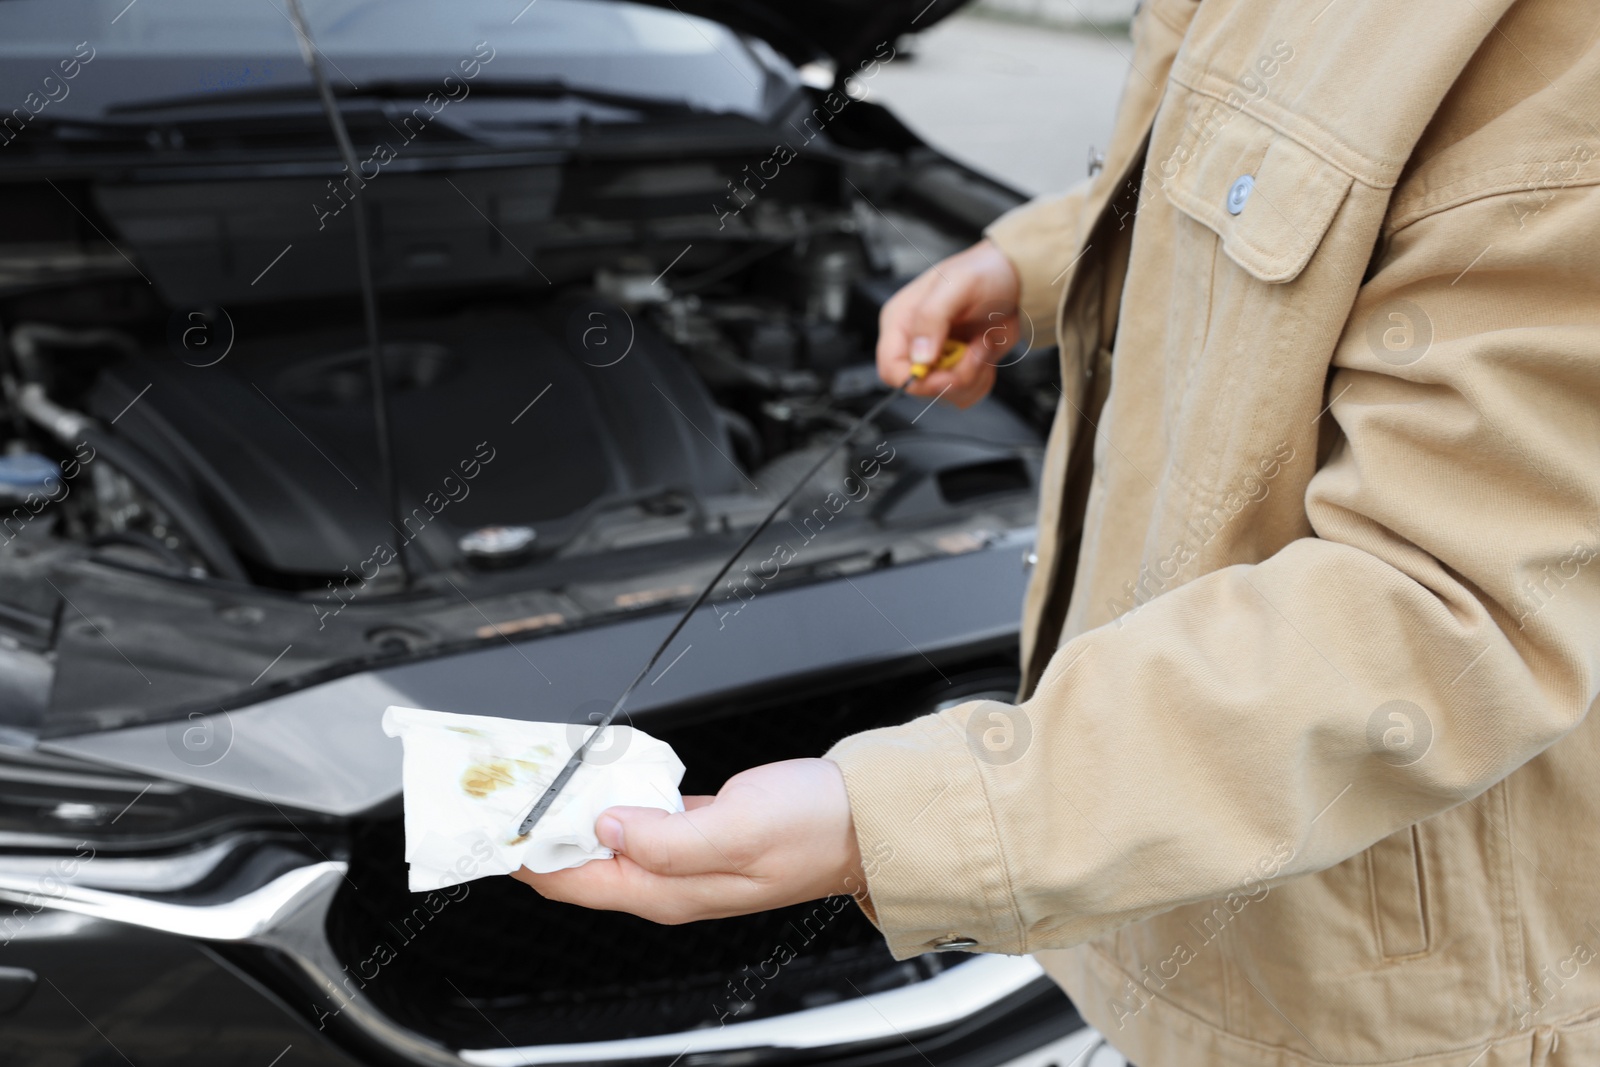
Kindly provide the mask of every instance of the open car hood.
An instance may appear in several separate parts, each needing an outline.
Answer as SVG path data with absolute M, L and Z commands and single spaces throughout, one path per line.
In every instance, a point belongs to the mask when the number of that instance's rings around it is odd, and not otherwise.
M 964 6 L 969 0 L 810 0 L 802 5 L 789 0 L 641 0 L 647 3 L 700 15 L 762 38 L 799 63 L 824 57 L 832 59 L 841 76 L 865 60 L 890 58 L 895 39 L 904 34 L 924 30 Z

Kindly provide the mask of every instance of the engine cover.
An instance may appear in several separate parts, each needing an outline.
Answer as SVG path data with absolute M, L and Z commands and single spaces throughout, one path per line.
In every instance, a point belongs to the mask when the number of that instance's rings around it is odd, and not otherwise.
M 374 547 L 406 541 L 436 567 L 458 562 L 460 536 L 487 526 L 527 525 L 558 540 L 590 506 L 608 497 L 670 489 L 700 497 L 737 491 L 741 484 L 723 422 L 702 382 L 662 337 L 614 312 L 604 316 L 583 307 L 552 307 L 536 314 L 504 313 L 385 323 L 384 362 L 399 484 L 400 531 L 388 521 L 376 442 L 367 349 L 360 331 L 341 330 L 240 340 L 225 359 L 204 368 L 157 356 L 128 358 L 101 375 L 89 408 L 125 436 L 190 485 L 250 565 L 294 576 L 334 575 L 373 557 Z M 582 335 L 598 327 L 612 333 L 601 347 Z

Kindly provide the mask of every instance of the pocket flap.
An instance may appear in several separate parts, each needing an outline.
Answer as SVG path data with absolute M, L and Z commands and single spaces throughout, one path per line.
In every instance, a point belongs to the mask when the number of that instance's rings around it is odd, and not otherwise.
M 1185 125 L 1176 148 L 1154 167 L 1153 178 L 1161 183 L 1169 200 L 1180 210 L 1217 233 L 1225 253 L 1242 268 L 1263 282 L 1290 282 L 1304 269 L 1350 189 L 1352 177 L 1298 142 L 1245 113 L 1209 96 L 1191 92 L 1185 106 Z M 1236 214 L 1230 211 L 1230 195 L 1243 178 L 1251 183 Z

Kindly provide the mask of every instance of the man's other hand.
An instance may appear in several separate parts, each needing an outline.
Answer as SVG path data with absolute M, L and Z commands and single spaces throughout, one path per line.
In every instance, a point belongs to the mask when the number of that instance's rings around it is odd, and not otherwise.
M 995 381 L 995 365 L 1018 340 L 1019 278 L 1009 259 L 991 241 L 984 240 L 930 268 L 900 290 L 884 305 L 880 317 L 880 334 L 876 355 L 878 371 L 884 383 L 897 387 L 910 376 L 912 363 L 933 363 L 948 336 L 968 343 L 966 358 L 950 370 L 933 370 L 923 381 L 913 383 L 907 392 L 919 396 L 940 397 L 964 409 L 986 396 Z
M 536 874 L 524 868 L 512 875 L 548 898 L 597 909 L 625 911 L 666 925 L 751 913 L 837 894 L 864 892 L 865 886 L 843 775 L 835 764 L 824 759 L 800 759 L 760 766 L 731 777 L 716 796 L 685 796 L 686 812 L 672 813 L 650 808 L 616 807 L 603 812 L 595 825 L 600 842 L 617 853 L 616 857 L 549 874 Z

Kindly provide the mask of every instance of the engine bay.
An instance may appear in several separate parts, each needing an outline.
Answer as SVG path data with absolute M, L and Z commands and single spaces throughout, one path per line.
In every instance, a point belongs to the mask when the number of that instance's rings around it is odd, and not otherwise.
M 683 602 L 745 531 L 882 391 L 872 359 L 880 306 L 908 277 L 966 244 L 995 207 L 994 194 L 935 156 L 912 168 L 883 152 L 866 158 L 804 159 L 769 190 L 735 183 L 732 162 L 608 161 L 451 176 L 424 172 L 371 187 L 381 267 L 383 396 L 393 444 L 393 487 L 386 487 L 369 352 L 343 261 L 349 240 L 279 217 L 277 239 L 314 242 L 299 260 L 245 254 L 295 183 L 251 179 L 216 203 L 195 193 L 220 183 L 138 182 L 80 187 L 74 195 L 130 244 L 145 270 L 70 263 L 91 239 L 57 207 L 59 230 L 25 246 L 35 261 L 54 260 L 63 274 L 0 291 L 6 409 L 0 427 L 0 655 L 12 660 L 5 726 L 59 730 L 107 727 L 235 697 L 263 658 L 292 645 L 266 689 L 409 656 Z M 1030 522 L 1044 430 L 1056 399 L 1054 358 L 1020 345 L 992 396 L 965 413 L 905 396 L 818 476 L 714 598 L 736 606 L 754 590 L 967 550 Z M 128 664 L 158 664 L 169 679 L 145 669 L 151 692 L 129 695 Z M 137 632 L 105 640 L 118 618 L 141 619 Z

